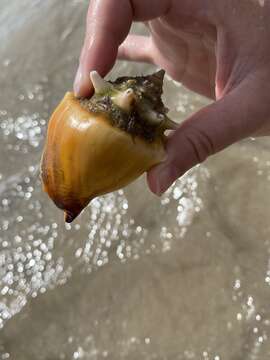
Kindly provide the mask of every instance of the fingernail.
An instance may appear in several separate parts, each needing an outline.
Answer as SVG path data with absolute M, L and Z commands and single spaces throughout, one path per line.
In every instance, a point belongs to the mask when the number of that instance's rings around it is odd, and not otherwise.
M 74 92 L 75 96 L 79 96 L 80 94 L 80 89 L 82 77 L 82 73 L 81 66 L 79 66 L 79 67 L 76 74 L 74 82 Z

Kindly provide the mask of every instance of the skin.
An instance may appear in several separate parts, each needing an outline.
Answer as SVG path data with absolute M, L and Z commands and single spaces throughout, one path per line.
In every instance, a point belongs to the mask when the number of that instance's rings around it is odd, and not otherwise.
M 148 183 L 151 190 L 158 195 L 162 194 L 175 180 L 195 165 L 202 162 L 209 156 L 246 137 L 269 136 L 270 130 L 270 0 L 116 0 L 92 0 L 89 7 L 86 34 L 74 87 L 75 95 L 86 96 L 91 95 L 92 89 L 89 77 L 90 70 L 97 70 L 104 76 L 111 70 L 117 58 L 153 63 L 166 70 L 168 74 L 191 90 L 213 99 L 213 103 L 188 118 L 168 139 L 166 161 L 150 170 L 148 174 Z M 149 29 L 149 37 L 128 35 L 132 21 L 143 21 Z

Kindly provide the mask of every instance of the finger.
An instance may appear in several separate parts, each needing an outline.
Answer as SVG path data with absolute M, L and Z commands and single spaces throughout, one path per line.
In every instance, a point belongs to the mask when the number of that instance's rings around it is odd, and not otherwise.
M 265 121 L 270 112 L 269 98 L 264 102 L 254 94 L 260 94 L 260 87 L 248 86 L 243 85 L 233 91 L 220 100 L 201 110 L 186 121 L 168 138 L 167 149 L 167 157 L 166 161 L 150 170 L 148 174 L 148 183 L 151 191 L 159 195 L 166 191 L 173 182 L 191 168 L 197 164 L 202 162 L 209 156 L 223 149 L 233 143 L 251 135 L 262 127 L 263 122 Z M 263 105 L 258 109 L 258 103 Z
M 74 91 L 76 96 L 88 96 L 91 90 L 91 85 L 89 77 L 89 72 L 92 70 L 96 70 L 103 76 L 110 70 L 114 63 L 117 55 L 117 49 L 128 33 L 132 22 L 133 11 L 129 1 L 123 0 L 114 1 L 112 0 L 105 0 L 101 1 L 97 0 L 91 0 L 87 17 L 87 26 L 85 39 L 74 84 Z M 117 14 L 117 18 L 122 20 L 120 21 L 115 21 L 115 14 Z
M 154 55 L 154 51 L 151 38 L 146 36 L 133 35 L 129 35 L 122 45 L 120 47 L 118 51 L 118 58 L 123 60 L 134 61 L 140 62 L 153 63 Z
M 166 13 L 172 0 L 150 0 L 146 2 L 143 0 L 91 0 L 87 17 L 87 29 L 83 49 L 81 54 L 79 67 L 77 73 L 74 84 L 74 91 L 77 96 L 86 96 L 91 94 L 91 84 L 89 78 L 89 71 L 96 70 L 104 75 L 111 69 L 115 62 L 119 46 L 125 39 L 130 29 L 133 20 L 146 20 L 154 18 Z

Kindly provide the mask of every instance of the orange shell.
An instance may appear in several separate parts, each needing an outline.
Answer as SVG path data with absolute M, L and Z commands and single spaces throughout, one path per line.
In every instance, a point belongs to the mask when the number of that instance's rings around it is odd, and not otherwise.
M 138 137 L 133 137 L 124 131 L 112 126 L 105 115 L 92 113 L 84 109 L 72 93 L 68 92 L 53 114 L 49 123 L 46 143 L 41 165 L 41 174 L 44 189 L 58 207 L 65 211 L 65 218 L 66 222 L 72 222 L 94 197 L 119 189 L 127 185 L 153 166 L 164 160 L 165 156 L 164 146 L 162 137 L 156 141 L 149 143 Z

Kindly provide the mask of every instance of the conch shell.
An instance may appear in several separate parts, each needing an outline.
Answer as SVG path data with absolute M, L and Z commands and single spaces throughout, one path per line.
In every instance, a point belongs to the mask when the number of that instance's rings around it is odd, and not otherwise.
M 91 99 L 78 99 L 71 92 L 67 93 L 54 112 L 49 122 L 46 143 L 41 162 L 41 176 L 44 189 L 59 208 L 65 210 L 65 222 L 72 222 L 94 197 L 116 190 L 125 186 L 155 165 L 165 160 L 165 141 L 164 130 L 169 129 L 175 129 L 177 125 L 166 116 L 167 111 L 161 100 L 164 71 L 160 71 L 154 74 L 144 77 L 122 77 L 113 82 L 108 82 L 101 78 L 97 72 L 90 72 L 91 80 L 96 92 Z

